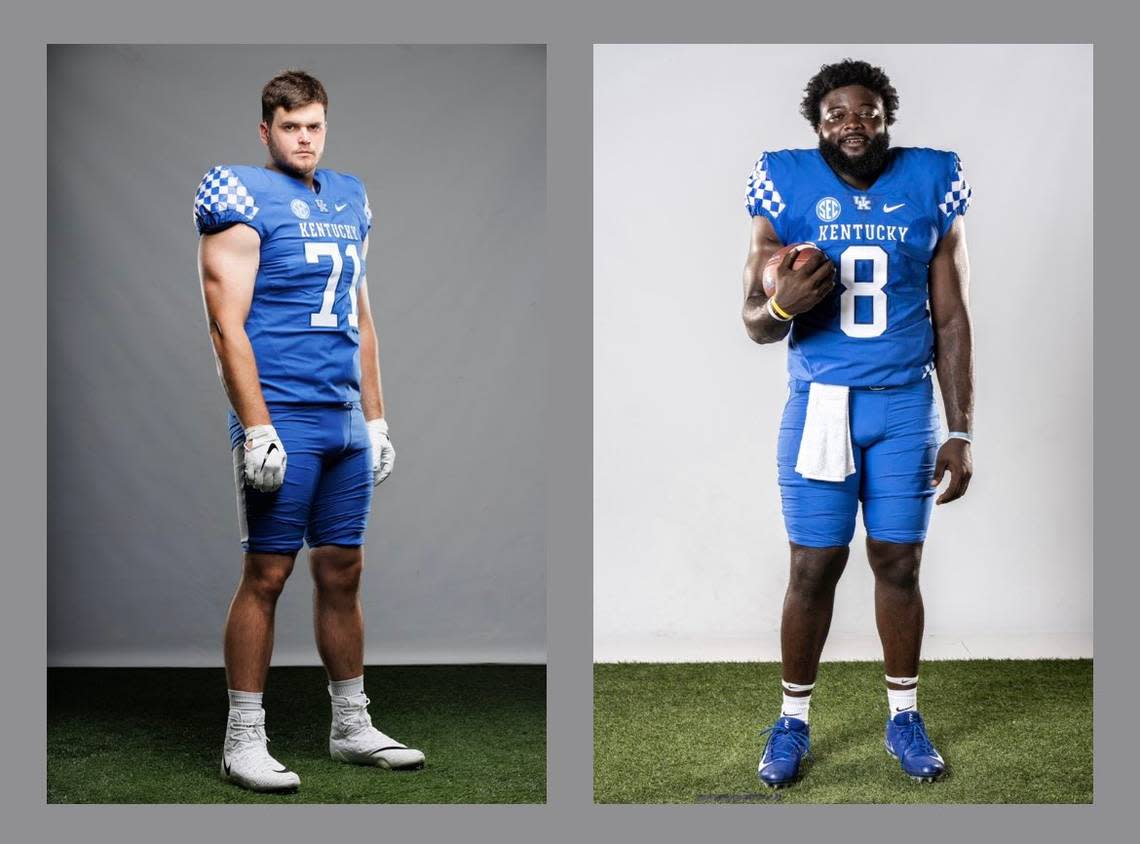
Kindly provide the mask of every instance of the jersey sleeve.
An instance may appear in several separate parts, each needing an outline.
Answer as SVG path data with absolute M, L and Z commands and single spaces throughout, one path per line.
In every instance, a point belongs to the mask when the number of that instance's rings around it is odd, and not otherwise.
M 956 216 L 965 216 L 971 202 L 972 189 L 964 174 L 964 168 L 956 153 L 946 153 L 946 168 L 942 183 L 938 188 L 943 195 L 939 203 L 941 235 L 946 235 Z
M 773 159 L 768 153 L 763 153 L 756 162 L 747 182 L 746 197 L 746 207 L 752 217 L 763 216 L 769 219 L 779 235 L 783 226 L 779 222 L 780 216 L 787 207 L 786 203 L 778 188 L 772 171 Z
M 208 234 L 220 231 L 236 223 L 248 224 L 262 234 L 261 227 L 254 222 L 260 210 L 253 194 L 233 168 L 217 165 L 203 176 L 196 193 L 194 205 L 195 224 L 199 234 Z
M 369 202 L 367 191 L 362 180 L 355 176 L 350 174 L 346 174 L 351 182 L 354 183 L 359 193 L 359 200 L 363 215 L 362 224 L 362 237 L 367 236 L 372 227 L 372 213 Z

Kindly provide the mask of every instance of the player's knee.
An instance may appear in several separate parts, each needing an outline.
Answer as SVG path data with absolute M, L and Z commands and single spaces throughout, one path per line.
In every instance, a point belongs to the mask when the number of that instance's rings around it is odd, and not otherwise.
M 868 539 L 868 556 L 874 576 L 879 583 L 903 590 L 913 590 L 918 588 L 922 544 L 905 544 L 884 542 Z
M 268 563 L 260 561 L 251 560 L 246 563 L 243 579 L 244 585 L 262 599 L 275 601 L 283 590 L 286 582 L 292 571 L 293 563 L 291 559 L 287 564 L 278 562 Z
M 829 593 L 834 589 L 844 568 L 848 553 L 847 547 L 829 548 L 810 548 L 793 546 L 788 589 L 793 594 L 806 598 L 815 598 Z
M 363 565 L 363 556 L 360 548 L 344 548 L 333 546 L 328 546 L 312 550 L 311 559 L 314 582 L 318 590 L 328 593 L 350 593 L 354 594 L 358 591 Z

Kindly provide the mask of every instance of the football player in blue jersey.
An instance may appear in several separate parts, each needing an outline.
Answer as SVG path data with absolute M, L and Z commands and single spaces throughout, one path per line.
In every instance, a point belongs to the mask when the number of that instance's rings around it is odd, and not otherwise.
M 230 422 L 239 521 L 244 557 L 242 574 L 225 623 L 224 653 L 230 704 L 221 769 L 224 778 L 255 791 L 287 791 L 297 789 L 300 777 L 268 754 L 262 698 L 272 651 L 275 605 L 304 541 L 310 546 L 317 648 L 328 674 L 332 713 L 329 750 L 335 760 L 395 769 L 423 767 L 424 756 L 372 727 L 363 686 L 363 619 L 358 593 L 363 561 L 362 549 L 373 489 L 393 469 L 394 453 L 384 415 L 377 342 L 365 281 L 365 265 L 372 215 L 363 184 L 353 176 L 317 167 L 325 147 L 328 97 L 320 81 L 303 71 L 285 71 L 263 87 L 260 137 L 269 155 L 265 167 L 225 165 L 212 168 L 201 181 L 194 203 L 199 242 L 199 269 L 207 318 L 220 376 L 231 405 Z
M 777 445 L 778 476 L 791 560 L 781 626 L 783 710 L 769 732 L 757 773 L 761 781 L 774 787 L 794 782 L 810 745 L 809 703 L 832 614 L 835 589 L 846 563 L 860 501 L 875 584 L 876 621 L 883 649 L 888 709 L 885 748 L 913 778 L 930 782 L 944 772 L 944 761 L 930 740 L 917 707 L 917 684 L 924 615 L 918 574 L 933 498 L 945 475 L 951 479 L 936 503 L 952 502 L 965 493 L 972 474 L 971 437 L 974 399 L 971 326 L 967 296 L 969 271 L 963 221 L 972 194 L 955 153 L 922 148 L 891 148 L 888 130 L 898 109 L 898 94 L 881 68 L 850 59 L 824 66 L 808 83 L 800 111 L 818 135 L 818 148 L 764 153 L 748 181 L 747 205 L 753 220 L 745 274 L 743 319 L 750 338 L 764 345 L 788 338 L 789 393 Z M 815 245 L 803 256 L 789 250 L 774 268 L 775 291 L 765 294 L 764 269 L 782 246 L 801 243 Z M 936 371 L 950 434 L 943 440 L 931 385 Z

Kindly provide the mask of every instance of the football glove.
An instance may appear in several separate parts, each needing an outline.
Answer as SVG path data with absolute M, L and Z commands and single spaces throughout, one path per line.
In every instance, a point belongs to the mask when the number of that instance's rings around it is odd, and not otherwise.
M 388 426 L 384 417 L 367 421 L 367 426 L 372 449 L 372 466 L 374 486 L 378 485 L 386 479 L 393 469 L 395 457 L 394 447 L 388 435 Z
M 282 443 L 272 425 L 255 425 L 245 429 L 244 460 L 244 472 L 246 482 L 255 489 L 262 492 L 273 492 L 281 487 L 286 470 L 287 456 Z

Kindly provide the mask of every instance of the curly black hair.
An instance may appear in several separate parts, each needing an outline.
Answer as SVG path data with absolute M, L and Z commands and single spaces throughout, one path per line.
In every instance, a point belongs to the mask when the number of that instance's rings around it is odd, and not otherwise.
M 885 124 L 889 126 L 894 123 L 899 101 L 897 92 L 884 71 L 863 61 L 848 58 L 834 64 L 823 65 L 818 73 L 809 80 L 805 88 L 805 95 L 801 102 L 800 113 L 811 123 L 813 130 L 818 131 L 821 120 L 819 106 L 824 96 L 832 90 L 849 85 L 860 85 L 877 93 L 883 99 Z

